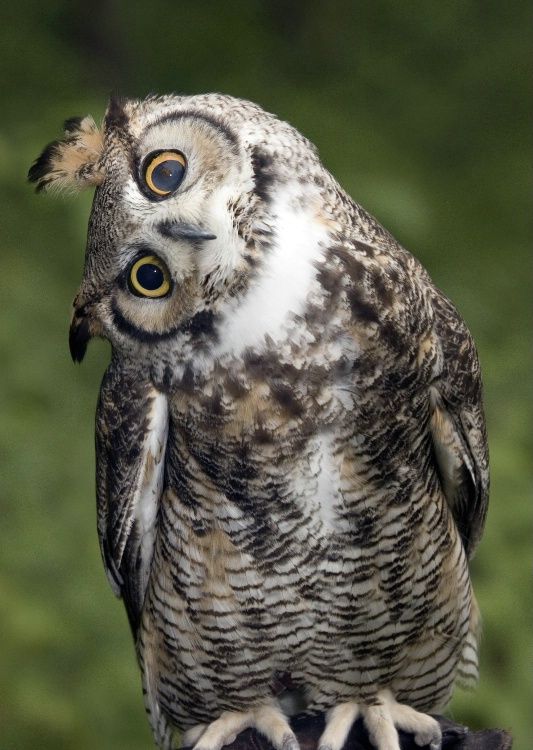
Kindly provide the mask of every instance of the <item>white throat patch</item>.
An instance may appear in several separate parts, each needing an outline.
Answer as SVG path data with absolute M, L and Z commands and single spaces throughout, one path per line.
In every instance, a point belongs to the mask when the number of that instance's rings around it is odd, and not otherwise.
M 315 263 L 321 260 L 328 230 L 319 224 L 308 209 L 292 206 L 291 196 L 281 195 L 273 206 L 273 214 L 275 218 L 272 248 L 267 251 L 258 277 L 253 280 L 245 298 L 231 307 L 221 322 L 221 340 L 215 352 L 216 356 L 232 355 L 239 356 L 247 347 L 260 347 L 268 336 L 275 341 L 283 340 L 291 314 L 301 314 L 308 299 L 316 273 Z

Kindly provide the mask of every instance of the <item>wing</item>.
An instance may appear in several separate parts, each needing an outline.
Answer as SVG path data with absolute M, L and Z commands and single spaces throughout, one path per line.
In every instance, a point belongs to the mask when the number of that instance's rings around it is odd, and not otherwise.
M 145 594 L 153 551 L 158 509 L 164 478 L 164 458 L 168 428 L 168 407 L 166 397 L 154 389 L 152 385 L 139 379 L 136 374 L 123 370 L 114 359 L 106 371 L 101 386 L 96 417 L 96 453 L 97 521 L 101 552 L 108 579 L 116 595 L 123 597 L 132 629 L 136 630 Z
M 470 334 L 451 302 L 436 290 L 432 305 L 435 313 L 435 331 L 441 348 L 443 360 L 441 374 L 430 386 L 431 431 L 438 473 L 447 500 L 462 538 L 467 555 L 471 556 L 482 534 L 488 505 L 489 478 L 488 465 L 488 450 L 482 400 L 482 388 L 479 364 L 474 344 Z
M 427 444 L 429 464 L 425 470 L 434 468 L 469 557 L 482 534 L 488 503 L 488 454 L 483 410 L 480 370 L 476 351 L 470 333 L 453 305 L 433 284 L 423 267 L 389 235 L 359 209 L 374 234 L 370 241 L 353 240 L 351 250 L 338 245 L 330 251 L 344 267 L 349 302 L 358 348 L 352 373 L 359 400 L 358 422 L 360 431 L 365 431 L 365 409 L 370 415 L 369 434 L 375 431 L 375 424 L 388 426 L 387 446 L 394 443 L 395 462 L 409 464 L 409 450 L 419 451 Z M 382 476 L 388 474 L 387 456 L 382 450 L 377 456 Z M 337 278 L 330 272 L 329 278 L 323 271 L 323 285 Z

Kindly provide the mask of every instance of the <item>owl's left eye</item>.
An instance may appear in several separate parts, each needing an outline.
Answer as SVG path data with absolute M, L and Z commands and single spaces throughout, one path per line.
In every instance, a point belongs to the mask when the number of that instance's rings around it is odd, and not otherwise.
M 157 298 L 165 296 L 170 292 L 170 277 L 168 271 L 162 262 L 155 255 L 148 255 L 137 260 L 131 267 L 129 274 L 129 285 L 132 292 L 138 296 L 153 298 Z
M 184 178 L 186 166 L 186 160 L 181 152 L 175 151 L 157 151 L 148 155 L 144 161 L 142 172 L 145 184 L 149 191 L 155 196 L 159 198 L 163 198 L 172 194 L 179 186 Z

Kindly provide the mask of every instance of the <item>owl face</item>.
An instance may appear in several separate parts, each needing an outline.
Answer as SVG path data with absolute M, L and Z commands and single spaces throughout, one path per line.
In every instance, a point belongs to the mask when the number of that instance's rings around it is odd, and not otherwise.
M 87 334 L 101 333 L 118 349 L 140 354 L 157 343 L 178 337 L 184 323 L 194 320 L 193 327 L 208 327 L 212 308 L 217 298 L 230 293 L 232 279 L 246 273 L 245 250 L 246 220 L 244 206 L 253 202 L 254 176 L 251 152 L 221 121 L 201 111 L 188 111 L 178 105 L 162 116 L 159 108 L 123 106 L 121 112 L 109 112 L 105 123 L 101 168 L 105 176 L 96 191 L 90 223 L 84 279 L 74 304 L 75 309 L 71 339 L 74 357 L 81 358 Z
M 83 280 L 74 302 L 70 341 L 73 359 L 82 360 L 90 336 L 105 336 L 120 354 L 133 357 L 137 363 L 154 358 L 154 347 L 179 363 L 223 336 L 230 349 L 239 350 L 266 335 L 272 336 L 289 309 L 296 313 L 307 293 L 316 253 L 325 224 L 318 215 L 326 173 L 312 145 L 293 128 L 251 103 L 218 94 L 189 97 L 156 97 L 141 101 L 111 101 L 100 132 L 90 118 L 67 121 L 65 139 L 50 144 L 29 173 L 39 188 L 96 186 L 89 228 Z

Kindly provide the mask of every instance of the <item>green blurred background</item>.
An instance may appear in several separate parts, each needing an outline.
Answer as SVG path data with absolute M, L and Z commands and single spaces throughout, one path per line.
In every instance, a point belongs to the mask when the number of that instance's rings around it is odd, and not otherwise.
M 529 8 L 525 3 L 463 0 L 401 2 L 372 0 L 362 2 L 200 1 L 133 3 L 115 1 L 19 0 L 3 11 L 0 59 L 3 101 L 0 128 L 0 178 L 2 226 L 1 426 L 2 486 L 0 568 L 0 749 L 137 750 L 153 746 L 141 701 L 140 683 L 125 614 L 105 581 L 97 544 L 94 503 L 93 413 L 101 375 L 110 352 L 104 343 L 93 344 L 82 367 L 72 366 L 66 341 L 71 300 L 80 278 L 90 195 L 64 199 L 36 197 L 24 180 L 27 169 L 46 142 L 58 136 L 64 118 L 89 112 L 100 120 L 110 91 L 138 97 L 151 92 L 197 93 L 216 90 L 255 100 L 299 128 L 318 145 L 324 162 L 345 188 L 422 260 L 439 286 L 453 299 L 476 337 L 483 366 L 492 463 L 492 501 L 484 540 L 473 564 L 473 577 L 484 618 L 480 687 L 475 694 L 458 694 L 449 713 L 472 727 L 501 726 L 513 728 L 516 750 L 531 749 L 531 553 L 529 351 L 527 294 L 529 278 L 529 102 L 527 94 Z

